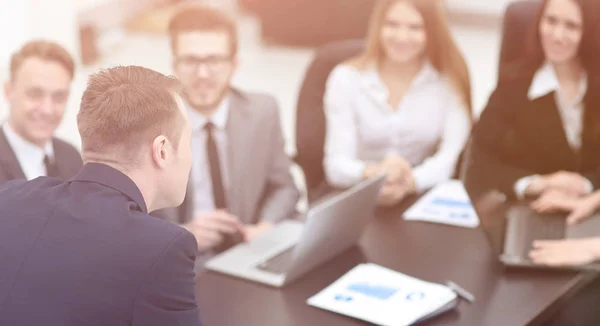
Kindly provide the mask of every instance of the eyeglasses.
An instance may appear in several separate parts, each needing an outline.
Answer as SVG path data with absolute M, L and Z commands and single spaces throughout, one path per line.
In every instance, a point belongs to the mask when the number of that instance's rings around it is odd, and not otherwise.
M 194 73 L 202 66 L 211 71 L 211 72 L 215 72 L 220 70 L 226 67 L 231 64 L 232 60 L 231 56 L 223 55 L 214 55 L 210 56 L 203 57 L 191 56 L 182 56 L 176 59 L 176 64 L 186 73 Z
M 51 91 L 47 91 L 41 88 L 37 87 L 33 87 L 25 90 L 25 94 L 28 99 L 32 101 L 39 102 L 44 101 L 45 97 L 49 97 L 53 103 L 58 105 L 62 105 L 66 104 L 69 96 L 69 90 L 60 90 L 52 92 Z

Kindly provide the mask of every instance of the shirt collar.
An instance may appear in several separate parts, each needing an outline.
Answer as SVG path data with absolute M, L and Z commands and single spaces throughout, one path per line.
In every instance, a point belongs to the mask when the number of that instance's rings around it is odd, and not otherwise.
M 97 183 L 121 192 L 136 204 L 143 213 L 148 213 L 146 203 L 141 192 L 136 184 L 127 176 L 123 173 L 107 165 L 99 163 L 87 163 L 80 171 L 79 173 L 72 178 L 70 182 L 75 181 L 80 181 Z
M 413 81 L 411 86 L 415 86 L 418 87 L 425 84 L 432 82 L 438 81 L 441 75 L 433 65 L 427 60 L 424 63 L 422 68 Z
M 547 62 L 537 70 L 534 76 L 528 92 L 528 98 L 532 101 L 553 92 L 556 92 L 560 90 L 560 83 L 553 67 L 551 64 Z M 582 78 L 576 103 L 581 102 L 587 90 L 587 74 L 585 71 Z
M 6 137 L 8 142 L 15 153 L 15 154 L 19 159 L 22 158 L 29 161 L 35 159 L 41 161 L 47 156 L 54 159 L 52 141 L 48 141 L 43 148 L 41 148 L 20 136 L 11 128 L 8 122 L 3 124 L 2 129 Z
M 365 86 L 374 93 L 384 98 L 389 97 L 389 92 L 386 85 L 382 80 L 376 66 L 373 66 L 363 73 L 363 85 Z M 425 84 L 439 80 L 440 74 L 430 61 L 426 59 L 421 69 L 417 74 L 411 83 L 410 88 L 419 87 Z
M 189 104 L 187 105 L 188 109 L 188 113 L 191 125 L 194 130 L 199 130 L 203 129 L 207 122 L 212 122 L 217 129 L 225 129 L 227 123 L 229 110 L 230 97 L 228 94 L 221 102 L 211 117 L 206 116 L 192 108 Z

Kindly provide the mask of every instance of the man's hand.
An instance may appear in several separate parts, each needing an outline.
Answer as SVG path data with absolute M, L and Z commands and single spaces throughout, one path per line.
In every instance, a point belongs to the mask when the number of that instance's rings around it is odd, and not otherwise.
M 530 252 L 529 256 L 535 264 L 554 266 L 579 266 L 594 262 L 600 258 L 600 238 L 590 238 L 586 239 L 573 239 L 553 241 L 535 241 L 533 245 L 534 249 Z
M 182 226 L 192 233 L 196 238 L 198 245 L 198 249 L 202 252 L 214 248 L 223 242 L 225 235 L 233 235 L 239 232 L 240 233 L 244 234 L 244 230 L 243 226 L 236 217 L 222 210 L 218 210 L 209 214 L 197 217 L 192 221 Z
M 589 183 L 589 180 L 579 174 L 572 172 L 561 171 L 555 173 L 539 177 L 532 182 L 527 189 L 527 193 L 534 195 L 539 195 L 547 191 L 553 190 L 563 192 L 573 196 L 582 196 L 587 195 L 589 190 L 587 187 Z
M 269 222 L 263 222 L 253 225 L 246 225 L 245 228 L 245 241 L 247 242 L 251 241 L 257 237 L 261 235 L 272 228 L 273 224 Z

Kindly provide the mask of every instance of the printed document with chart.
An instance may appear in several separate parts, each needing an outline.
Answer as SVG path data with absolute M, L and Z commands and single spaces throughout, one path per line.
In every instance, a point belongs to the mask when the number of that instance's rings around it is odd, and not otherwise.
M 423 281 L 374 264 L 361 264 L 351 270 L 339 279 L 316 295 L 308 299 L 308 304 L 312 306 L 362 320 L 382 326 L 400 326 L 409 325 L 455 307 L 458 302 L 457 294 L 449 288 L 443 285 Z
M 438 185 L 424 195 L 412 206 L 403 214 L 405 220 L 411 220 L 445 224 L 469 228 L 476 228 L 479 224 L 479 219 L 462 182 L 458 180 L 451 180 Z

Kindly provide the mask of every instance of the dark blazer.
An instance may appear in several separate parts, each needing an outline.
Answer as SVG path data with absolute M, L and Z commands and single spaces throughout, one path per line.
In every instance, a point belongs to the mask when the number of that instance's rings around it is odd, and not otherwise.
M 194 293 L 194 264 L 197 244 L 192 234 L 180 227 L 148 215 L 146 205 L 141 193 L 133 181 L 119 171 L 105 165 L 89 163 L 71 181 L 63 183 L 54 178 L 42 177 L 31 181 L 15 180 L 0 185 L 0 299 L 0 325 L 22 326 L 39 325 L 112 325 L 157 325 L 200 325 L 198 309 Z
M 554 93 L 531 101 L 526 97 L 533 78 L 533 73 L 524 74 L 516 78 L 505 78 L 499 82 L 478 122 L 474 127 L 468 174 L 473 182 L 485 184 L 514 198 L 514 185 L 517 180 L 528 175 L 553 173 L 559 171 L 569 171 L 576 172 L 588 178 L 596 190 L 600 185 L 600 92 L 600 72 L 591 70 L 588 74 L 588 90 L 584 98 L 584 119 L 582 135 L 582 145 L 580 151 L 575 151 L 570 147 L 563 128 Z
M 273 97 L 262 94 L 255 94 L 232 91 L 230 95 L 230 106 L 226 128 L 228 151 L 228 172 L 230 183 L 226 194 L 229 212 L 238 217 L 245 225 L 265 221 L 274 223 L 295 216 L 296 212 L 295 208 L 300 196 L 290 171 L 292 164 L 290 157 L 285 153 L 285 145 L 279 117 L 279 108 Z M 192 175 L 189 182 L 185 201 L 179 208 L 156 211 L 153 215 L 181 224 L 192 221 L 194 209 L 193 200 L 194 192 Z
M 80 153 L 71 145 L 61 140 L 54 138 L 53 141 L 53 147 L 56 164 L 60 175 L 59 178 L 66 182 L 77 173 L 83 165 L 82 159 Z M 0 128 L 0 183 L 15 179 L 25 179 L 25 176 L 14 152 L 12 148 L 5 137 L 4 133 Z

